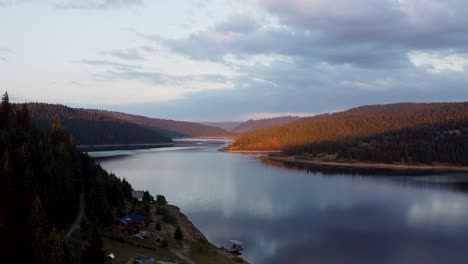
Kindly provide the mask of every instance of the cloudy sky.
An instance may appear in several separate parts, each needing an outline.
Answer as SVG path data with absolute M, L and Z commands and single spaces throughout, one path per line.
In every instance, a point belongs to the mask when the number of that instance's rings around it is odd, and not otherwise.
M 358 105 L 410 101 L 419 102 L 442 101 L 468 101 L 468 1 L 461 0 L 192 0 L 151 1 L 147 0 L 0 0 L 0 89 L 7 89 L 15 102 L 37 101 L 115 110 L 158 117 L 198 121 L 232 121 L 291 114 L 302 115 L 342 110 Z

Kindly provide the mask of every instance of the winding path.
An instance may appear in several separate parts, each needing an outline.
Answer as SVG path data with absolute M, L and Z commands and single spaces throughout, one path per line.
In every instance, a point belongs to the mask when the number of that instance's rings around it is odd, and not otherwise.
M 71 236 L 75 231 L 80 229 L 80 225 L 82 220 L 84 216 L 85 210 L 85 194 L 84 192 L 80 194 L 80 200 L 79 211 L 77 216 L 74 222 L 70 228 L 68 230 L 65 236 L 65 240 L 67 241 L 69 240 Z

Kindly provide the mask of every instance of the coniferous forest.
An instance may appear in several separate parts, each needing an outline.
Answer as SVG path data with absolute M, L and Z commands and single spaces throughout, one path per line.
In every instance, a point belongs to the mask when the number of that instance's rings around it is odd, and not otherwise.
M 150 143 L 171 142 L 170 138 L 179 137 L 219 137 L 228 136 L 229 132 L 221 128 L 190 122 L 178 121 L 152 118 L 116 112 L 99 110 L 75 108 L 55 104 L 33 103 L 29 103 L 27 106 L 32 119 L 41 127 L 48 128 L 52 122 L 60 121 L 65 128 L 73 135 L 78 145 L 125 144 L 139 144 Z
M 285 125 L 251 132 L 239 136 L 227 150 L 281 150 L 284 154 L 307 156 L 311 158 L 326 157 L 336 160 L 347 160 L 381 162 L 399 162 L 416 164 L 420 163 L 425 164 L 438 163 L 464 165 L 468 165 L 468 103 L 444 103 L 414 104 L 406 103 L 404 104 L 382 105 L 358 107 L 347 111 L 331 114 L 326 114 L 304 119 Z
M 108 226 L 113 218 L 113 213 L 123 209 L 125 201 L 131 198 L 131 185 L 104 170 L 88 156 L 79 152 L 72 143 L 71 138 L 60 123 L 53 123 L 47 132 L 36 127 L 32 122 L 26 105 L 10 104 L 8 94 L 4 93 L 0 107 L 0 247 L 2 259 L 10 259 L 17 263 L 80 263 L 80 258 L 82 263 L 102 263 L 103 254 L 102 243 L 96 230 L 97 227 Z M 80 238 L 65 240 L 65 233 L 77 217 L 80 206 L 80 194 L 84 194 L 86 206 L 85 219 Z

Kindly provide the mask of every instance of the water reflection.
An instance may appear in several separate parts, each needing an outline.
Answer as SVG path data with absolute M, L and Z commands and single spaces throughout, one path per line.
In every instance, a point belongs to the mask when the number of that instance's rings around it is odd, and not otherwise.
M 468 196 L 463 193 L 467 185 L 454 181 L 467 175 L 451 175 L 452 181 L 442 181 L 446 175 L 413 175 L 401 176 L 354 173 L 350 175 L 342 172 L 322 172 L 259 161 L 258 155 L 242 155 L 218 152 L 216 147 L 204 146 L 196 148 L 138 152 L 116 158 L 100 160 L 103 167 L 127 179 L 138 189 L 149 189 L 152 193 L 164 193 L 172 203 L 177 204 L 213 243 L 221 245 L 231 238 L 245 243 L 245 258 L 253 263 L 457 263 L 464 258 L 464 248 L 468 240 L 468 224 L 463 221 L 468 215 Z

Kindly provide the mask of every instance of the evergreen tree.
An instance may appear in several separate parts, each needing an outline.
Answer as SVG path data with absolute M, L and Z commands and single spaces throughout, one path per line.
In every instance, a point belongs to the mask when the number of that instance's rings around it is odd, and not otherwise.
M 81 263 L 86 264 L 103 264 L 105 261 L 106 257 L 106 253 L 104 249 L 102 240 L 97 230 L 94 230 L 92 234 L 91 240 L 84 250 L 81 257 Z
M 9 96 L 7 91 L 6 90 L 2 97 L 2 105 L 9 104 Z
M 157 195 L 156 197 L 156 201 L 157 205 L 161 206 L 162 205 L 166 205 L 168 203 L 165 197 L 166 196 L 161 195 Z
M 65 263 L 65 257 L 64 242 L 65 238 L 63 232 L 61 232 L 54 227 L 53 227 L 48 237 L 48 244 L 49 250 L 48 259 L 48 263 L 53 264 L 60 264 Z
M 184 236 L 183 235 L 182 229 L 181 231 L 180 225 L 179 227 L 178 225 L 174 233 L 174 239 L 179 240 L 183 240 Z
M 31 239 L 33 252 L 32 253 L 32 261 L 35 263 L 48 263 L 48 240 L 46 234 L 48 230 L 47 225 L 47 221 L 41 201 L 37 195 L 32 205 L 32 208 L 29 216 L 28 225 L 30 232 Z

